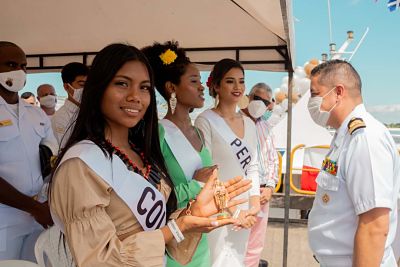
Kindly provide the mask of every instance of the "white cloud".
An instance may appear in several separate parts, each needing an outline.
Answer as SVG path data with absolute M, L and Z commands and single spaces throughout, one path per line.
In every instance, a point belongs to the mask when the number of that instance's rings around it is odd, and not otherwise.
M 394 104 L 390 105 L 379 105 L 367 107 L 367 110 L 372 113 L 385 113 L 400 112 L 400 104 Z
M 366 107 L 367 110 L 376 118 L 380 121 L 384 123 L 400 123 L 400 104 L 393 104 L 391 105 L 379 105 Z

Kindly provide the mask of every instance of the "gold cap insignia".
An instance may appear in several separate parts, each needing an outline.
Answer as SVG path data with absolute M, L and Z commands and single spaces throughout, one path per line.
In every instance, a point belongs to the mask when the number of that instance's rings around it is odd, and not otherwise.
M 364 122 L 361 118 L 352 118 L 349 122 L 347 126 L 348 128 L 348 130 L 351 135 L 357 130 L 362 128 L 366 128 L 366 124 Z
M 322 197 L 322 201 L 326 204 L 330 201 L 330 199 L 329 195 L 325 193 Z

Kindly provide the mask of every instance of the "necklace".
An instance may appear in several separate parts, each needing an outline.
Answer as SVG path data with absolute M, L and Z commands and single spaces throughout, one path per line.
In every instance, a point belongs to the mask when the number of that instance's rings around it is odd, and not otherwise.
M 228 120 L 232 120 L 237 118 L 241 118 L 241 114 L 239 113 L 234 112 L 236 113 L 232 115 L 234 116 L 229 116 L 229 117 L 223 114 L 222 113 L 222 112 L 215 108 L 214 110 L 213 108 L 214 112 L 215 112 L 221 117 L 224 119 Z
M 145 171 L 144 171 L 137 166 L 134 162 L 132 162 L 126 154 L 116 146 L 115 146 L 108 140 L 106 140 L 106 144 L 110 146 L 113 150 L 113 153 L 119 157 L 124 163 L 128 169 L 128 170 L 133 171 L 140 174 L 146 179 L 148 179 L 151 170 L 151 166 L 144 156 L 144 153 L 142 152 L 139 153 L 135 147 L 132 143 L 129 143 L 130 146 L 132 150 L 139 154 L 143 162 L 145 167 Z

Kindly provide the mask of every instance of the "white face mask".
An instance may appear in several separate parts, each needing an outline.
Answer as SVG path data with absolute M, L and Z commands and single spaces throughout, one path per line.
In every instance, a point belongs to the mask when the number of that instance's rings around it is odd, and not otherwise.
M 26 78 L 26 73 L 22 70 L 16 70 L 18 71 L 13 71 L 0 73 L 0 83 L 3 87 L 9 91 L 13 92 L 17 92 L 21 90 L 25 86 Z
M 267 110 L 267 108 L 263 102 L 264 101 L 258 100 L 254 100 L 250 102 L 247 108 L 248 108 L 249 114 L 255 119 L 257 119 L 261 117 Z
M 41 106 L 43 106 L 49 108 L 55 108 L 57 101 L 56 96 L 52 95 L 46 95 L 48 96 L 40 97 L 39 101 Z
M 83 90 L 83 88 L 80 88 L 76 89 L 69 84 L 68 85 L 72 90 L 73 88 L 73 96 L 72 96 L 79 104 L 81 101 Z
M 326 127 L 330 116 L 331 111 L 336 107 L 337 103 L 336 101 L 335 105 L 328 111 L 322 111 L 321 108 L 322 103 L 324 98 L 332 92 L 336 87 L 333 87 L 330 91 L 323 96 L 322 97 L 320 96 L 310 97 L 308 103 L 308 109 L 311 117 L 315 123 L 323 127 Z

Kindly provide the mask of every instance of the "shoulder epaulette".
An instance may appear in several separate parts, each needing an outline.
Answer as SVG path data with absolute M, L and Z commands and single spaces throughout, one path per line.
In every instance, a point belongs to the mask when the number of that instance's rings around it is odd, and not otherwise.
M 366 124 L 364 123 L 363 119 L 359 118 L 352 118 L 349 122 L 347 126 L 348 130 L 351 135 L 357 130 L 362 128 L 366 128 Z

